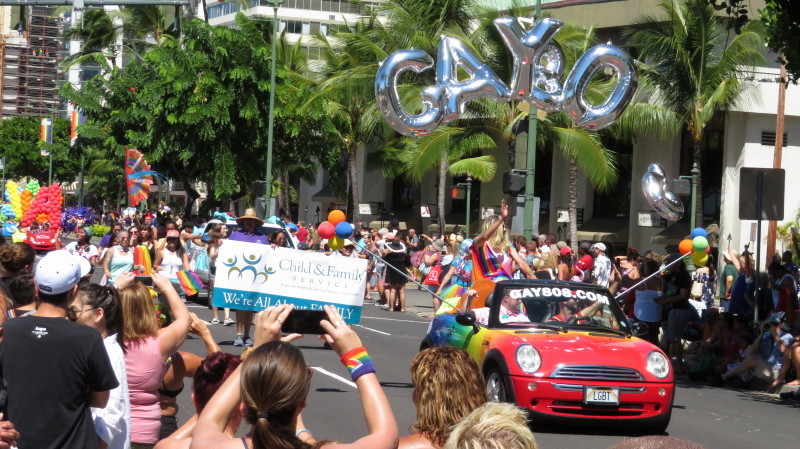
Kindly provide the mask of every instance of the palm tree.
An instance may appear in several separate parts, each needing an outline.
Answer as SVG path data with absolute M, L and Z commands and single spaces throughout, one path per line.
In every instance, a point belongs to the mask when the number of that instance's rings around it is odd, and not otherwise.
M 645 16 L 625 32 L 629 42 L 640 51 L 640 72 L 644 88 L 650 89 L 656 102 L 672 112 L 691 137 L 693 144 L 693 159 L 701 173 L 702 144 L 705 126 L 714 119 L 734 107 L 743 97 L 746 87 L 737 77 L 740 68 L 766 62 L 761 52 L 764 46 L 758 23 L 752 22 L 743 27 L 741 33 L 731 38 L 722 18 L 715 16 L 713 7 L 706 0 L 686 0 L 680 4 L 669 0 L 660 2 L 663 17 Z M 702 226 L 703 202 L 701 175 L 697 174 L 696 221 L 698 226 Z

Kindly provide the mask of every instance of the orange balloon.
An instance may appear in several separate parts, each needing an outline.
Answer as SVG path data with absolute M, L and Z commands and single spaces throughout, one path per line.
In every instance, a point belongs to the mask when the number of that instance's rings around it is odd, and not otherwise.
M 328 215 L 328 222 L 329 222 L 335 226 L 337 224 L 345 220 L 345 213 L 340 210 L 337 209 L 330 211 Z
M 693 251 L 692 240 L 688 239 L 683 239 L 679 244 L 678 248 L 680 253 L 683 254 L 692 253 Z

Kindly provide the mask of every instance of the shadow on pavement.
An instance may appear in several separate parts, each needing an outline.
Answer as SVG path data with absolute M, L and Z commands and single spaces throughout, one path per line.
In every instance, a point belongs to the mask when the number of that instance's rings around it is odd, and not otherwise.
M 410 389 L 414 387 L 411 383 L 393 382 L 379 382 L 382 387 L 391 388 L 397 388 Z

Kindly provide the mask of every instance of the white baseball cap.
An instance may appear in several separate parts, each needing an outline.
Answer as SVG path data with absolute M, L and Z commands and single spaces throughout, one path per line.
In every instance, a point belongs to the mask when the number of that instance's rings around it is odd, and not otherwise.
M 593 245 L 594 250 L 595 249 L 597 249 L 603 252 L 606 252 L 606 246 L 605 244 L 601 242 L 598 242 Z
M 80 281 L 82 277 L 89 273 L 91 269 L 91 265 L 89 261 L 79 256 L 73 255 L 65 250 L 57 250 L 49 253 L 42 258 L 36 266 L 34 278 L 36 283 L 37 289 L 42 293 L 48 295 L 56 295 L 69 291 Z

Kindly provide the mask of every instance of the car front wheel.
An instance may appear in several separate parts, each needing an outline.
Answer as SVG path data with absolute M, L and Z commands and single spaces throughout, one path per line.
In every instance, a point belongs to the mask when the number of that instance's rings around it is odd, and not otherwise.
M 492 366 L 486 373 L 486 386 L 488 399 L 493 402 L 508 402 L 508 394 L 504 379 L 504 377 L 496 366 Z

